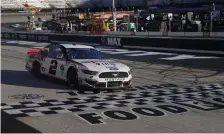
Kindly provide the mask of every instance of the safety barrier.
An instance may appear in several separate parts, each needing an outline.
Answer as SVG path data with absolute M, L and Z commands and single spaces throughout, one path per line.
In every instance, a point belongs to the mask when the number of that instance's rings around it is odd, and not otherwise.
M 199 36 L 194 33 L 192 33 L 184 34 L 185 35 L 190 36 L 188 37 L 182 37 L 180 36 L 184 33 L 168 33 L 168 36 L 164 37 L 158 36 L 162 34 L 158 32 L 153 33 L 154 36 L 147 36 L 142 34 L 141 36 L 126 36 L 122 34 L 118 35 L 114 33 L 114 35 L 110 33 L 110 35 L 101 35 L 71 34 L 67 33 L 69 34 L 62 33 L 64 34 L 54 33 L 44 33 L 18 32 L 2 32 L 1 34 L 1 38 L 4 39 L 17 40 L 21 40 L 41 42 L 62 41 L 71 42 L 75 42 L 88 43 L 99 44 L 103 46 L 116 47 L 123 48 L 125 47 L 141 49 L 146 49 L 151 48 L 149 49 L 162 48 L 170 49 L 191 50 L 214 51 L 224 52 L 224 38 L 216 38 L 219 37 L 223 37 L 223 33 L 208 33 L 210 34 L 199 33 Z M 208 35 L 210 38 L 206 38 Z M 215 38 L 211 38 L 212 37 L 217 37 Z M 192 37 L 190 38 L 191 35 Z
M 224 38 L 224 32 L 151 32 L 153 31 L 147 32 L 125 32 L 121 31 L 113 32 L 114 31 L 108 32 L 98 32 L 80 31 L 72 31 L 60 33 L 61 32 L 56 32 L 48 30 L 44 30 L 46 31 L 32 31 L 32 33 L 50 33 L 67 34 L 75 34 L 95 35 L 107 35 L 114 36 L 112 35 L 121 36 L 156 36 L 178 37 L 195 37 L 216 38 Z

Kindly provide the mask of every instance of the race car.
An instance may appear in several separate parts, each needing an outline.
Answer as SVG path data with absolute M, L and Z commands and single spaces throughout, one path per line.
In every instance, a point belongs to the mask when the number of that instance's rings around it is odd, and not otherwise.
M 110 89 L 110 88 L 114 89 L 127 88 L 131 86 L 132 82 L 132 78 L 131 69 L 126 65 L 122 63 L 111 60 L 108 58 L 101 52 L 98 49 L 91 46 L 76 44 L 60 44 L 52 43 L 44 47 L 38 47 L 29 49 L 27 53 L 28 56 L 26 60 L 26 66 L 25 64 L 26 69 L 36 75 L 36 76 L 45 75 L 66 81 L 71 87 L 77 89 L 81 87 L 85 87 L 99 89 Z

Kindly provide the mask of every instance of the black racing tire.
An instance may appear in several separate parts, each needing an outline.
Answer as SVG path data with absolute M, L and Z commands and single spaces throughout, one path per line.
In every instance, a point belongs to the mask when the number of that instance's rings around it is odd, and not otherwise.
M 33 65 L 32 72 L 36 77 L 40 77 L 41 75 L 40 71 L 41 67 L 40 63 L 38 62 L 34 62 Z
M 78 89 L 79 88 L 79 84 L 78 75 L 77 71 L 73 68 L 74 69 L 69 70 L 67 74 L 67 82 L 70 88 L 74 89 Z

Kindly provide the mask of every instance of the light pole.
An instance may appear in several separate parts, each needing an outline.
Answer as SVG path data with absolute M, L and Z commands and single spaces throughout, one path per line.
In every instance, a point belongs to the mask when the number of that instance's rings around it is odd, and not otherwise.
M 115 33 L 117 28 L 116 23 L 116 13 L 115 0 L 111 0 L 114 2 L 112 4 L 113 8 L 112 6 L 113 19 L 113 23 L 115 30 L 114 28 Z
M 212 5 L 212 9 L 210 13 L 210 32 L 212 32 L 213 28 L 213 15 L 215 12 L 216 10 L 214 2 Z
M 65 16 L 65 11 L 66 1 L 64 1 L 64 18 Z

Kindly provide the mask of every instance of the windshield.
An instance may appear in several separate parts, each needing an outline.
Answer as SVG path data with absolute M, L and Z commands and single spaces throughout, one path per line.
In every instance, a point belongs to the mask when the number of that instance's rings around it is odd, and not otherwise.
M 95 49 L 83 48 L 68 48 L 70 49 L 66 49 L 67 53 L 69 59 L 108 59 L 103 53 Z

